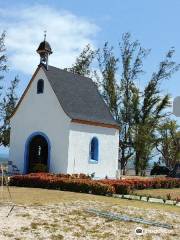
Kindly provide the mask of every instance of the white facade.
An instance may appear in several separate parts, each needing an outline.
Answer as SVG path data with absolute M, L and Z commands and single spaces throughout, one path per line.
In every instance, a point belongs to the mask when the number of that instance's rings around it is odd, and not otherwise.
M 77 173 L 82 172 L 88 174 L 95 173 L 95 176 L 104 178 L 105 176 L 112 177 L 116 177 L 116 172 L 118 168 L 118 145 L 119 133 L 117 129 L 100 127 L 96 126 L 93 126 L 82 124 L 71 123 L 70 127 L 69 144 L 69 153 L 68 172 L 73 173 L 73 172 Z M 98 161 L 91 161 L 89 151 L 90 153 L 90 143 L 93 137 L 97 137 L 99 144 L 99 154 Z
M 59 173 L 84 173 L 88 174 L 95 173 L 95 176 L 102 178 L 106 176 L 115 178 L 118 167 L 118 153 L 119 131 L 114 128 L 102 127 L 76 123 L 71 122 L 71 120 L 63 110 L 42 68 L 40 68 L 30 85 L 15 113 L 11 119 L 10 153 L 10 159 L 18 168 L 22 174 L 26 172 L 27 149 L 28 139 L 30 136 L 40 133 L 44 134 L 49 139 L 49 171 Z M 96 163 L 90 161 L 90 142 L 93 137 L 97 137 L 99 144 L 99 157 Z M 37 94 L 37 82 L 40 78 L 44 80 L 44 90 L 43 94 Z

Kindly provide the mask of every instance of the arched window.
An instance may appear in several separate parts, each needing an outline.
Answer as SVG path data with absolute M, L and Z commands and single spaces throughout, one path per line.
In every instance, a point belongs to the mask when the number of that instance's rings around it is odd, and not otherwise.
M 90 160 L 98 161 L 99 147 L 98 139 L 95 137 L 93 137 L 90 144 Z
M 41 78 L 39 81 L 38 79 L 37 86 L 37 94 L 42 94 L 44 90 L 44 82 Z

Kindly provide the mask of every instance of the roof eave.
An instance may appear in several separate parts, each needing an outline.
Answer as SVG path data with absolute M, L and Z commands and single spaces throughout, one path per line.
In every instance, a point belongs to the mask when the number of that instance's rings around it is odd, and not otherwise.
M 81 124 L 90 125 L 102 127 L 108 128 L 112 128 L 115 129 L 120 130 L 120 126 L 119 128 L 118 124 L 113 124 L 105 123 L 94 121 L 85 120 L 79 119 L 72 119 L 71 122 Z

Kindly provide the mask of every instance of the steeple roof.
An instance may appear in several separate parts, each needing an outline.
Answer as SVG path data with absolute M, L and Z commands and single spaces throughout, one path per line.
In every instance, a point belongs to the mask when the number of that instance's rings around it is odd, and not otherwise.
M 36 50 L 38 53 L 43 51 L 47 51 L 50 55 L 52 52 L 52 50 L 50 44 L 46 41 L 45 40 L 41 42 L 37 50 Z

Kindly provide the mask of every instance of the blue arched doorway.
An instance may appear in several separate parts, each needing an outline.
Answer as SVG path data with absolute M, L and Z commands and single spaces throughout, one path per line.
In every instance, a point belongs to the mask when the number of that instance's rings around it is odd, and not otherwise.
M 36 132 L 32 134 L 28 137 L 28 138 L 25 145 L 25 150 L 24 169 L 24 173 L 28 173 L 41 171 L 45 171 L 49 172 L 50 164 L 50 150 L 51 148 L 49 138 L 44 133 L 40 132 Z

